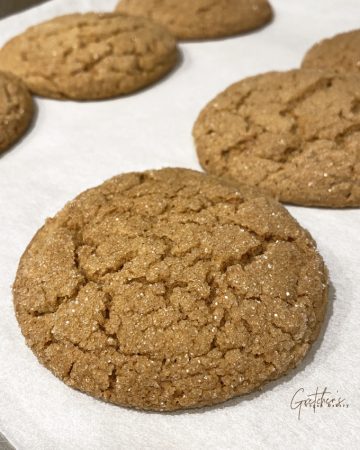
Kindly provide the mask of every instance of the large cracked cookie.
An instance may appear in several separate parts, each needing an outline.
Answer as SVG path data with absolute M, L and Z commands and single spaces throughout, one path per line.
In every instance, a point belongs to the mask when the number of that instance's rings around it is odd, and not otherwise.
M 255 390 L 286 373 L 301 361 L 318 335 L 324 316 L 327 299 L 327 277 L 323 262 L 312 239 L 280 204 L 246 187 L 236 188 L 211 176 L 184 169 L 163 170 L 121 175 L 81 194 L 41 228 L 22 256 L 14 286 L 14 302 L 18 321 L 28 344 L 41 362 L 68 385 L 101 399 L 121 405 L 153 410 L 173 410 L 214 404 Z
M 177 59 L 177 51 L 175 39 L 165 29 L 145 19 L 125 16 L 119 13 L 105 14 L 88 13 L 61 16 L 30 28 L 22 34 L 10 40 L 0 51 L 0 69 L 10 71 L 22 78 L 32 92 L 39 95 L 52 98 L 64 98 L 86 100 L 107 98 L 134 92 L 160 79 L 175 66 Z
M 270 21 L 272 17 L 272 10 L 267 0 L 150 0 L 121 0 L 117 6 L 117 10 L 123 13 L 135 16 L 148 17 L 166 27 L 176 36 L 181 39 L 206 39 L 233 35 L 261 27 Z
M 360 84 L 358 75 L 344 75 L 320 71 L 294 70 L 287 72 L 272 72 L 245 79 L 229 87 L 206 106 L 197 120 L 193 131 L 200 164 L 210 173 L 261 188 L 282 201 L 296 204 L 335 207 L 360 206 Z
M 0 153 L 6 150 L 22 136 L 28 128 L 33 117 L 33 104 L 32 99 L 25 85 L 16 77 L 8 73 L 0 72 Z
M 313 69 L 331 70 L 335 72 L 346 74 L 352 72 L 360 74 L 360 30 L 356 30 L 344 33 L 325 39 L 314 45 L 306 54 L 302 63 L 302 68 Z

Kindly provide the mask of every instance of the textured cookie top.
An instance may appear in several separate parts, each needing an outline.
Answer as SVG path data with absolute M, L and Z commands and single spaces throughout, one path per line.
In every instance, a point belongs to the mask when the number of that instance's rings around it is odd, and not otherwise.
M 347 33 L 339 34 L 331 38 L 322 41 L 314 45 L 306 54 L 302 64 L 302 68 L 329 69 L 339 73 L 343 73 L 356 72 L 360 75 L 360 30 L 356 30 Z
M 272 16 L 272 10 L 267 0 L 155 0 L 123 0 L 117 5 L 117 10 L 130 15 L 148 17 L 165 26 L 177 37 L 183 39 L 194 39 L 211 38 L 231 35 L 236 34 L 259 27 L 270 21 Z
M 19 139 L 27 129 L 33 116 L 33 106 L 32 99 L 25 85 L 16 77 L 8 73 L 0 72 L 0 152 L 8 149 L 10 145 Z
M 209 103 L 201 113 L 194 127 L 193 132 L 201 165 L 209 172 L 262 188 L 283 201 L 297 204 L 335 207 L 360 206 L 360 83 L 357 75 L 345 75 L 316 71 L 295 70 L 281 73 L 269 73 L 249 78 L 231 86 Z
M 53 98 L 96 99 L 111 97 L 132 92 L 152 83 L 166 73 L 175 65 L 177 58 L 176 42 L 170 34 L 160 26 L 152 23 L 146 19 L 124 16 L 118 13 L 110 14 L 87 13 L 62 16 L 30 28 L 22 34 L 9 41 L 0 51 L 0 69 L 7 70 L 21 77 L 33 92 L 40 95 Z
M 85 192 L 69 203 L 37 233 L 21 259 L 14 288 L 14 300 L 17 317 L 28 344 L 43 364 L 68 384 L 92 395 L 115 403 L 144 409 L 169 410 L 212 404 L 257 389 L 267 381 L 279 377 L 301 360 L 318 333 L 326 303 L 326 277 L 323 263 L 311 238 L 279 203 L 256 194 L 245 187 L 238 190 L 210 176 L 184 169 L 165 169 L 159 171 L 121 175 Z

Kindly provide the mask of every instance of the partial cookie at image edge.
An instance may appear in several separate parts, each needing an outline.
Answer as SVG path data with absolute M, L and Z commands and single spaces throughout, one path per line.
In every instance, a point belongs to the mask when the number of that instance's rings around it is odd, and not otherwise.
M 22 137 L 28 129 L 33 119 L 34 113 L 34 107 L 32 98 L 26 87 L 20 79 L 10 73 L 0 71 L 0 154 L 6 151 Z
M 301 67 L 305 69 L 312 69 L 331 70 L 338 73 L 343 73 L 347 74 L 352 72 L 357 73 L 360 77 L 360 30 L 354 30 L 338 34 L 332 37 L 326 38 L 315 44 L 308 50 L 303 59 Z
M 202 109 L 193 127 L 193 135 L 199 160 L 205 171 L 230 180 L 255 186 L 283 202 L 307 206 L 316 206 L 340 208 L 360 206 L 360 110 L 357 105 L 360 94 L 360 85 L 357 74 L 345 75 L 327 71 L 298 69 L 285 72 L 271 72 L 250 77 L 235 83 L 219 94 Z

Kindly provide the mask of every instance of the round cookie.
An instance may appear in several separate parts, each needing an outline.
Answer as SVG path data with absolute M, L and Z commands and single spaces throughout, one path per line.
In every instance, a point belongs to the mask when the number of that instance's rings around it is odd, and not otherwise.
M 294 70 L 287 72 L 273 72 L 245 79 L 231 86 L 209 103 L 200 114 L 194 126 L 193 133 L 200 162 L 206 171 L 239 182 L 259 187 L 284 202 L 302 205 L 313 205 L 331 207 L 360 206 L 360 83 L 357 75 L 343 75 L 326 72 L 302 70 Z
M 350 72 L 355 72 L 360 74 L 360 30 L 356 30 L 345 33 L 339 34 L 331 38 L 322 41 L 314 45 L 306 54 L 302 63 L 302 68 L 319 69 L 325 69 L 334 71 L 338 73 L 342 73 L 346 74 Z
M 177 61 L 177 49 L 175 39 L 164 29 L 146 19 L 126 16 L 119 13 L 105 14 L 88 13 L 86 14 L 74 14 L 58 17 L 30 28 L 23 33 L 10 40 L 0 51 L 0 68 L 14 73 L 22 78 L 32 92 L 41 96 L 60 99 L 64 98 L 82 100 L 103 99 L 134 92 L 160 79 L 174 67 Z
M 30 125 L 33 115 L 33 104 L 31 96 L 23 83 L 16 77 L 11 74 L 3 72 L 0 72 L 0 153 L 6 150 L 23 135 Z
M 261 27 L 270 21 L 272 17 L 272 10 L 267 0 L 181 0 L 121 0 L 117 6 L 118 11 L 130 15 L 147 17 L 165 26 L 177 37 L 181 39 L 203 39 L 230 36 Z
M 163 169 L 163 170 L 121 175 L 81 194 L 41 228 L 22 256 L 13 290 L 17 319 L 28 344 L 41 362 L 67 384 L 93 396 L 116 404 L 151 410 L 173 410 L 214 404 L 255 390 L 286 373 L 301 361 L 318 335 L 325 311 L 327 299 L 327 277 L 323 262 L 312 239 L 280 204 L 248 187 L 237 188 L 211 176 L 185 169 Z

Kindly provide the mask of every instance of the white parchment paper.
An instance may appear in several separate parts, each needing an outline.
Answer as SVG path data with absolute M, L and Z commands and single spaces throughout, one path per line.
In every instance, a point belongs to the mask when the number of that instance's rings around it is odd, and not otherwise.
M 103 403 L 67 387 L 39 364 L 25 344 L 13 314 L 11 288 L 19 258 L 33 235 L 45 220 L 81 191 L 121 172 L 171 166 L 199 168 L 192 143 L 191 129 L 199 111 L 213 96 L 230 84 L 246 76 L 269 70 L 297 67 L 306 49 L 318 39 L 360 26 L 360 0 L 272 0 L 276 15 L 274 22 L 260 31 L 229 39 L 181 44 L 183 62 L 173 74 L 154 86 L 135 95 L 108 101 L 81 103 L 36 99 L 38 113 L 32 129 L 18 145 L 0 157 L 0 429 L 16 448 L 23 450 L 120 449 L 353 449 L 360 448 L 360 209 L 336 210 L 288 207 L 292 214 L 312 233 L 329 268 L 332 282 L 330 306 L 323 334 L 302 365 L 285 378 L 268 386 L 264 391 L 211 408 L 172 414 L 144 413 Z M 38 7 L 0 21 L 0 44 L 32 24 L 70 11 L 111 10 L 116 2 L 107 0 L 53 0 Z M 301 420 L 290 407 L 291 398 L 300 387 L 305 389 L 304 395 L 314 393 L 317 387 L 324 388 L 345 399 L 349 407 L 302 409 Z

